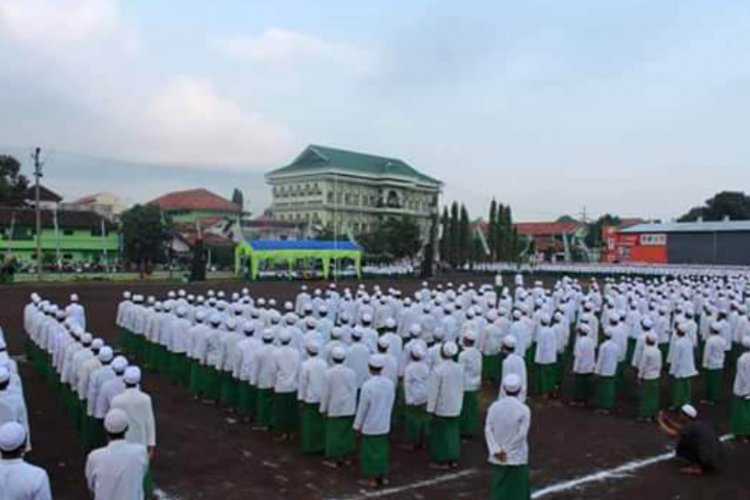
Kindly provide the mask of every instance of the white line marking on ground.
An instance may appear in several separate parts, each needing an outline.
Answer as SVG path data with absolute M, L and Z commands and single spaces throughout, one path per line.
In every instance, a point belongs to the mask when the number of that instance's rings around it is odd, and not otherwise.
M 154 491 L 154 495 L 160 500 L 179 500 L 179 497 L 175 497 L 168 494 L 159 488 L 155 487 Z
M 362 493 L 336 499 L 328 499 L 331 500 L 360 500 L 378 498 L 384 497 L 399 493 L 406 491 L 432 486 L 477 474 L 479 471 L 476 469 L 470 469 L 465 471 L 449 474 L 426 480 L 398 487 L 394 487 L 376 491 Z
M 651 465 L 669 460 L 675 456 L 674 452 L 667 452 L 650 458 L 632 461 L 611 469 L 601 471 L 577 478 L 559 483 L 554 484 L 533 492 L 531 498 L 536 499 L 561 492 L 580 488 L 590 483 L 601 482 L 609 480 L 621 479 L 629 476 L 633 472 Z M 728 441 L 734 437 L 731 435 L 726 435 L 721 437 L 721 441 Z

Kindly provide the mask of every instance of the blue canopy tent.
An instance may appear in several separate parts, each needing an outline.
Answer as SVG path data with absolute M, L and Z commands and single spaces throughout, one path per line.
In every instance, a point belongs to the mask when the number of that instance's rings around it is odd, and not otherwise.
M 240 277 L 249 260 L 250 266 L 250 277 L 253 281 L 257 279 L 261 261 L 272 261 L 275 265 L 285 261 L 292 271 L 297 261 L 305 259 L 313 259 L 322 261 L 323 275 L 324 279 L 329 279 L 331 263 L 343 259 L 349 259 L 353 261 L 358 277 L 361 277 L 361 271 L 362 247 L 349 241 L 285 240 L 244 240 L 235 248 L 235 274 Z

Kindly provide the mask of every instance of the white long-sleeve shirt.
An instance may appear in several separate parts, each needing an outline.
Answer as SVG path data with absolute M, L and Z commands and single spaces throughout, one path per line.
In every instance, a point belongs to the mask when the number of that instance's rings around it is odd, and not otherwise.
M 52 500 L 50 485 L 48 475 L 44 469 L 34 466 L 20 459 L 4 459 L 0 460 L 0 498 L 12 500 Z
M 321 402 L 323 390 L 324 378 L 325 373 L 328 367 L 325 361 L 319 356 L 315 356 L 309 358 L 303 362 L 300 370 L 298 394 L 298 400 L 310 404 L 316 404 Z
M 255 356 L 262 346 L 262 342 L 252 337 L 247 337 L 237 344 L 238 357 L 235 360 L 235 365 L 233 371 L 233 377 L 244 382 L 250 382 L 251 378 L 252 368 L 255 362 Z
M 750 397 L 750 352 L 746 352 L 740 356 L 737 363 L 737 368 L 733 388 L 733 394 L 736 396 L 748 398 Z
M 144 499 L 143 482 L 149 465 L 148 452 L 144 445 L 130 443 L 124 440 L 111 441 L 107 446 L 91 452 L 88 457 L 85 470 L 88 487 L 94 496 L 94 500 L 140 500 Z
M 726 345 L 724 339 L 719 335 L 710 335 L 706 341 L 704 349 L 704 353 L 702 363 L 703 369 L 716 370 L 723 369 L 726 355 Z
M 129 419 L 129 426 L 126 435 L 126 440 L 131 443 L 139 444 L 153 448 L 156 444 L 156 433 L 154 413 L 150 396 L 149 396 L 137 388 L 128 388 L 111 400 L 111 409 L 117 408 L 127 412 Z
M 357 377 L 357 388 L 360 389 L 364 383 L 369 377 L 369 370 L 368 363 L 372 352 L 368 346 L 363 342 L 357 342 L 350 346 L 347 352 L 347 356 L 345 361 L 346 365 L 354 371 Z
M 298 380 L 300 365 L 300 355 L 298 350 L 288 345 L 277 348 L 273 355 L 277 366 L 276 377 L 273 390 L 277 393 L 287 393 L 296 392 L 298 384 Z
M 573 372 L 577 374 L 590 374 L 594 372 L 596 364 L 596 354 L 595 349 L 596 347 L 594 342 L 589 336 L 580 336 L 576 342 L 574 350 L 574 357 Z
M 343 364 L 337 364 L 325 371 L 320 410 L 322 414 L 332 418 L 354 416 L 356 409 L 356 394 L 357 390 L 356 375 L 354 371 Z
M 275 386 L 277 366 L 274 354 L 276 347 L 271 344 L 264 344 L 256 353 L 254 362 L 251 368 L 250 384 L 262 390 L 271 389 Z
M 554 329 L 550 327 L 541 327 L 538 333 L 537 346 L 534 363 L 546 365 L 553 364 L 557 361 L 558 348 L 557 350 L 557 335 Z
M 616 342 L 611 338 L 603 342 L 601 346 L 600 346 L 595 369 L 595 373 L 600 376 L 614 376 L 616 373 L 619 360 L 619 348 Z
M 413 362 L 408 363 L 404 371 L 404 392 L 406 404 L 412 406 L 421 406 L 427 404 L 427 387 L 429 375 L 429 368 L 424 361 Z
M 655 346 L 645 346 L 640 357 L 640 363 L 638 367 L 638 378 L 645 380 L 656 380 L 660 378 L 662 366 L 662 355 L 660 350 Z
M 487 414 L 485 426 L 485 437 L 489 455 L 489 462 L 493 464 L 513 466 L 528 464 L 528 437 L 531 421 L 531 413 L 529 408 L 515 397 L 504 397 L 492 404 Z M 501 452 L 505 452 L 506 456 L 505 462 L 500 462 L 495 455 Z
M 463 400 L 464 386 L 464 378 L 463 367 L 455 361 L 449 360 L 444 360 L 435 367 L 432 372 L 428 381 L 428 395 L 427 412 L 435 415 L 439 417 L 458 417 L 461 412 Z
M 671 362 L 669 374 L 677 378 L 688 378 L 697 375 L 697 371 L 695 367 L 695 358 L 693 352 L 693 344 L 689 337 L 685 336 L 676 341 L 673 346 L 671 354 L 672 362 Z
M 353 428 L 365 435 L 379 436 L 390 434 L 392 409 L 395 399 L 395 385 L 391 380 L 381 375 L 372 377 L 363 385 Z
M 482 355 L 478 349 L 472 347 L 466 349 L 461 352 L 458 358 L 458 362 L 462 366 L 464 374 L 464 391 L 477 391 L 481 388 L 482 365 Z
M 502 374 L 501 381 L 511 374 L 517 375 L 522 380 L 522 387 L 519 397 L 520 402 L 525 402 L 528 391 L 527 369 L 525 361 L 521 356 L 514 352 L 510 354 L 503 360 L 502 367 Z M 501 384 L 499 395 L 501 397 L 505 397 L 506 395 L 504 386 Z

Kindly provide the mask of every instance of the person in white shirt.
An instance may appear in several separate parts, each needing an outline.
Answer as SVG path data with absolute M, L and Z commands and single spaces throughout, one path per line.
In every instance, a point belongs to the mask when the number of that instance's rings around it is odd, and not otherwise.
M 106 416 L 104 423 L 109 442 L 107 446 L 91 452 L 88 457 L 85 468 L 85 474 L 88 486 L 95 500 L 142 500 L 147 497 L 143 487 L 149 466 L 149 455 L 145 445 L 130 442 L 124 439 L 129 427 L 130 418 L 123 410 L 113 409 Z
M 122 410 L 129 417 L 128 427 L 125 437 L 128 442 L 141 445 L 147 448 L 149 460 L 153 458 L 156 442 L 156 434 L 154 413 L 150 396 L 140 390 L 141 372 L 138 367 L 132 366 L 126 369 L 124 376 L 125 390 L 114 398 L 111 403 L 111 411 L 117 409 Z M 148 499 L 153 491 L 153 479 L 150 470 L 146 474 L 144 485 L 145 493 Z
M 724 389 L 724 371 L 725 357 L 727 350 L 725 341 L 721 336 L 721 325 L 718 323 L 712 323 L 710 327 L 709 335 L 705 342 L 703 353 L 702 366 L 704 370 L 705 380 L 705 398 L 700 402 L 710 405 L 714 405 L 720 402 L 723 397 Z
M 233 377 L 239 381 L 238 396 L 238 408 L 240 416 L 243 422 L 247 423 L 251 422 L 255 412 L 255 405 L 257 398 L 256 388 L 251 382 L 251 376 L 256 354 L 262 346 L 262 341 L 255 337 L 256 324 L 251 321 L 246 321 L 243 326 L 244 337 L 237 345 L 237 355 L 234 361 L 233 373 Z
M 594 371 L 597 377 L 597 412 L 601 414 L 608 415 L 611 413 L 615 406 L 617 394 L 616 377 L 618 365 L 620 361 L 620 349 L 616 341 L 611 337 L 612 331 L 605 328 L 604 332 L 607 339 L 600 345 L 596 365 Z
M 404 428 L 406 445 L 408 449 L 415 450 L 424 446 L 427 435 L 429 421 L 426 414 L 427 394 L 427 386 L 429 375 L 429 368 L 424 360 L 426 353 L 425 346 L 417 344 L 408 350 L 410 359 L 405 368 L 404 373 L 405 424 Z
M 291 345 L 292 337 L 289 329 L 282 329 L 279 334 L 280 347 L 275 350 L 274 357 L 277 367 L 274 388 L 274 430 L 280 433 L 279 441 L 286 441 L 293 435 L 297 433 L 299 424 L 297 398 L 298 379 L 300 366 L 300 352 Z
M 594 341 L 591 337 L 591 329 L 587 324 L 581 323 L 577 328 L 578 335 L 576 340 L 573 354 L 574 358 L 573 368 L 574 378 L 574 384 L 573 399 L 570 404 L 573 406 L 584 406 L 593 402 L 593 392 L 592 388 L 593 376 L 596 364 L 596 346 Z
M 485 437 L 489 455 L 489 460 L 494 470 L 490 495 L 491 500 L 527 500 L 531 498 L 528 459 L 528 437 L 531 420 L 531 409 L 518 399 L 522 388 L 522 382 L 519 377 L 511 374 L 504 378 L 502 383 L 507 397 L 501 398 L 491 405 L 487 414 L 485 428 Z
M 363 384 L 353 427 L 357 434 L 361 436 L 359 461 L 361 472 L 365 479 L 359 483 L 369 489 L 388 484 L 385 477 L 388 472 L 389 437 L 391 428 L 391 416 L 395 399 L 395 386 L 392 380 L 382 375 L 386 364 L 384 355 L 377 354 L 371 357 L 368 363 L 371 377 Z
M 349 463 L 349 458 L 355 449 L 355 435 L 352 427 L 356 410 L 356 396 L 357 392 L 356 373 L 344 363 L 348 352 L 342 347 L 336 347 L 331 352 L 332 365 L 324 374 L 320 410 L 326 419 L 326 427 L 325 434 L 326 440 L 324 465 L 332 468 L 336 468 Z
M 20 423 L 24 428 L 27 438 L 26 440 L 28 449 L 25 451 L 30 451 L 30 433 L 27 407 L 23 396 L 11 388 L 11 372 L 5 367 L 0 367 L 0 424 L 12 421 Z
M 737 440 L 745 444 L 750 443 L 750 335 L 745 335 L 741 340 L 741 345 L 745 352 L 740 355 L 737 361 L 733 390 L 734 399 L 732 408 L 731 423 L 731 430 Z
M 686 323 L 682 322 L 677 325 L 676 335 L 676 339 L 671 348 L 669 354 L 671 361 L 669 372 L 671 379 L 670 389 L 671 393 L 670 409 L 673 411 L 691 403 L 691 378 L 698 374 L 695 365 L 694 346 L 692 341 L 687 335 L 687 327 Z
M 0 498 L 10 500 L 52 500 L 49 478 L 45 470 L 27 463 L 24 459 L 27 447 L 27 432 L 19 422 L 8 422 L 0 425 Z
M 464 394 L 462 407 L 460 417 L 460 432 L 462 439 L 467 440 L 473 438 L 478 431 L 479 423 L 479 393 L 481 388 L 482 376 L 482 353 L 476 348 L 477 334 L 474 330 L 468 330 L 463 333 L 462 338 L 463 349 L 459 355 L 458 362 L 463 369 L 464 375 Z
M 275 335 L 273 330 L 269 328 L 264 330 L 262 337 L 263 344 L 256 353 L 251 369 L 250 382 L 256 389 L 255 418 L 255 430 L 268 430 L 272 427 L 274 414 L 274 387 L 276 379 L 277 366 L 274 354 L 276 349 L 274 345 Z
M 557 335 L 555 329 L 551 327 L 551 318 L 548 314 L 543 313 L 541 319 L 541 325 L 538 331 L 534 362 L 537 366 L 538 386 L 540 393 L 545 401 L 550 399 L 554 394 L 557 387 L 557 358 L 558 354 Z
M 645 342 L 639 356 L 638 375 L 638 381 L 640 388 L 638 415 L 638 420 L 653 421 L 657 418 L 660 408 L 660 392 L 661 390 L 660 381 L 662 366 L 662 354 L 658 346 L 658 336 L 653 332 L 648 332 L 643 334 L 645 337 Z
M 299 378 L 298 399 L 302 407 L 302 412 L 300 425 L 301 439 L 301 451 L 306 454 L 313 454 L 322 453 L 325 448 L 325 420 L 320 410 L 325 372 L 328 368 L 327 364 L 320 355 L 321 346 L 319 342 L 309 338 L 304 346 L 308 357 L 302 364 Z
M 72 294 L 70 297 L 70 305 L 66 306 L 65 313 L 66 317 L 73 318 L 79 326 L 85 330 L 86 328 L 86 316 L 84 307 L 79 304 L 79 298 L 77 294 Z
M 521 392 L 518 397 L 521 402 L 525 402 L 528 391 L 528 380 L 526 363 L 524 358 L 518 353 L 516 336 L 509 335 L 504 338 L 503 343 L 502 355 L 503 359 L 501 373 L 501 380 L 504 380 L 507 375 L 514 374 L 521 378 L 522 384 Z M 502 383 L 500 385 L 499 397 L 505 397 L 505 389 Z
M 455 343 L 449 342 L 442 345 L 441 352 L 441 362 L 433 369 L 428 382 L 428 398 L 427 411 L 432 417 L 430 436 L 430 444 L 431 466 L 438 469 L 457 468 L 460 457 L 460 415 L 463 402 L 464 384 L 464 375 L 462 366 L 454 360 L 459 351 Z

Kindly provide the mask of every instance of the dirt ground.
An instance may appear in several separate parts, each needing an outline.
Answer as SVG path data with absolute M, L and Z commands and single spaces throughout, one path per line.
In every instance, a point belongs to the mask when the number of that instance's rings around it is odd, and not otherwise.
M 153 465 L 155 480 L 164 497 L 183 500 L 264 498 L 304 500 L 357 500 L 361 498 L 383 498 L 396 500 L 469 499 L 487 498 L 491 473 L 481 437 L 463 446 L 460 476 L 444 478 L 445 472 L 430 470 L 426 452 L 411 453 L 391 446 L 391 490 L 365 497 L 357 486 L 358 472 L 356 465 L 339 471 L 322 467 L 320 458 L 301 455 L 297 443 L 276 443 L 273 436 L 236 422 L 230 413 L 192 401 L 185 389 L 171 385 L 163 376 L 147 374 L 142 388 L 153 396 L 157 419 L 157 452 Z M 551 485 L 669 451 L 672 442 L 653 425 L 634 422 L 635 386 L 630 383 L 628 392 L 619 399 L 620 413 L 606 418 L 586 409 L 575 409 L 558 402 L 547 405 L 532 400 L 531 465 L 532 490 L 537 491 Z M 584 487 L 543 496 L 552 499 L 750 499 L 750 480 L 747 475 L 750 458 L 750 446 L 731 446 L 722 472 L 702 478 L 688 478 L 679 474 L 674 460 L 647 466 L 630 476 L 588 484 Z M 30 415 L 34 451 L 26 458 L 48 470 L 55 499 L 88 499 L 83 473 L 86 453 L 62 410 L 38 375 L 20 358 L 20 364 Z M 116 307 L 124 290 L 160 296 L 178 285 L 89 283 L 60 285 L 15 285 L 0 288 L 0 320 L 13 355 L 22 353 L 22 310 L 33 290 L 54 301 L 65 302 L 70 293 L 77 292 L 87 310 L 91 332 L 113 343 L 119 335 L 114 325 Z M 268 282 L 249 285 L 253 296 L 290 300 L 297 294 L 299 283 Z M 699 411 L 727 433 L 728 405 L 711 408 L 698 405 Z M 203 293 L 210 288 L 238 292 L 245 284 L 233 282 L 184 286 L 192 292 Z M 382 282 L 368 281 L 366 285 L 393 286 L 410 293 L 420 284 L 416 281 Z M 497 388 L 487 386 L 483 394 L 483 409 L 493 400 Z M 567 376 L 563 398 L 570 393 L 572 377 Z M 401 428 L 392 433 L 395 446 L 401 441 Z M 702 383 L 694 384 L 694 394 L 702 394 Z M 482 278 L 470 278 L 477 284 Z

